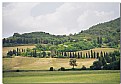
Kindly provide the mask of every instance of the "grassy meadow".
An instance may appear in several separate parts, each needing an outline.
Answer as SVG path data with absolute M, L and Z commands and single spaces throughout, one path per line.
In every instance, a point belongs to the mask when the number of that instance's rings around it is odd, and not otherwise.
M 69 65 L 69 60 L 71 59 L 67 58 L 40 58 L 26 57 L 16 56 L 18 57 L 10 58 L 3 58 L 3 70 L 18 70 L 16 69 L 23 70 L 49 70 L 50 67 L 54 67 L 55 70 L 58 70 L 60 67 L 71 68 L 73 67 Z M 77 64 L 76 68 L 80 68 L 83 66 L 81 65 L 85 65 L 88 69 L 90 67 L 95 60 L 98 60 L 96 59 L 77 59 Z
M 119 84 L 120 82 L 120 71 L 116 70 L 96 70 L 98 71 L 94 70 L 90 71 L 86 70 L 87 71 L 63 71 L 65 72 L 61 71 L 50 71 L 34 72 L 7 72 L 3 73 L 3 83 L 7 83 L 5 84 L 12 83 L 17 83 L 15 84 L 22 83 L 87 83 L 85 84 L 89 83 L 93 83 L 92 84 L 96 83 L 103 84 Z

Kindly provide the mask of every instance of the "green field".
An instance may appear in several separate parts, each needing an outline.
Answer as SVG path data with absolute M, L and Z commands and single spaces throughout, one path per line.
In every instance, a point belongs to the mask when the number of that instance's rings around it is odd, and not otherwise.
M 112 84 L 119 84 L 120 82 L 120 71 L 116 70 L 106 70 L 108 71 L 104 70 L 94 71 L 95 70 L 91 71 L 85 70 L 87 71 L 50 71 L 34 72 L 4 72 L 3 75 L 3 83 L 18 83 L 16 84 L 21 83 L 29 83 L 27 84 L 34 83 L 86 83 L 84 84 L 89 83 L 96 83 L 107 84 L 105 83 Z

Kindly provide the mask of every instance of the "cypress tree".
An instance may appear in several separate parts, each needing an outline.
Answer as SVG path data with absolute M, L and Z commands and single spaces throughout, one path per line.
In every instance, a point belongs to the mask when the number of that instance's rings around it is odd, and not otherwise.
M 75 55 L 73 51 L 73 58 L 75 58 Z
M 86 58 L 88 58 L 87 52 L 86 54 Z
M 82 52 L 80 52 L 80 58 L 82 58 Z
M 16 55 L 18 56 L 19 52 L 19 49 L 17 47 L 17 51 Z
M 97 42 L 99 45 L 100 41 L 99 37 L 97 37 L 97 38 Z
M 70 58 L 72 58 L 72 55 L 70 51 Z
M 99 52 L 97 52 L 97 60 L 99 57 Z
M 80 55 L 78 51 L 78 58 L 80 58 Z
M 90 52 L 88 50 L 88 58 L 90 58 Z
M 67 54 L 68 53 L 64 52 L 64 56 L 67 56 Z
M 91 49 L 91 58 L 93 58 L 93 51 Z
M 100 56 L 103 57 L 103 52 L 101 50 Z
M 77 57 L 76 51 L 74 55 L 75 57 L 76 59 Z
M 94 50 L 94 58 L 96 58 L 96 54 Z

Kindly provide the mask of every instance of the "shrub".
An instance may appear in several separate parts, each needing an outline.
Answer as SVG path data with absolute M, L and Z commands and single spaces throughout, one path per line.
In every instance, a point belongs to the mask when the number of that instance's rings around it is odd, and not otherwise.
M 61 71 L 65 71 L 65 68 L 63 67 L 60 68 Z
M 50 71 L 53 71 L 54 70 L 53 67 L 50 67 Z
M 59 71 L 65 71 L 65 69 L 66 68 L 62 67 L 57 70 Z
M 89 68 L 96 70 L 101 70 L 102 63 L 99 61 L 94 61 L 93 64 L 94 65 Z
M 83 65 L 81 69 L 84 70 L 86 70 L 86 67 Z
M 16 72 L 20 72 L 21 71 L 17 69 Z

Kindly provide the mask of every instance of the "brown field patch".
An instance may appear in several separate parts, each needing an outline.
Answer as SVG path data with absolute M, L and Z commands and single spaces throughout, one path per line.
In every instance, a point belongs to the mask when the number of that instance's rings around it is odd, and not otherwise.
M 18 69 L 23 70 L 47 70 L 51 67 L 55 67 L 53 68 L 56 69 L 56 70 L 60 68 L 60 67 L 71 68 L 73 67 L 69 65 L 69 58 L 40 58 L 26 57 L 18 57 L 20 56 L 13 58 L 3 58 L 3 64 L 4 70 L 14 70 Z M 84 65 L 87 67 L 90 67 L 92 64 L 96 59 L 77 59 L 77 65 L 79 65 L 75 67 L 77 68 L 81 68 L 83 64 Z

